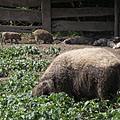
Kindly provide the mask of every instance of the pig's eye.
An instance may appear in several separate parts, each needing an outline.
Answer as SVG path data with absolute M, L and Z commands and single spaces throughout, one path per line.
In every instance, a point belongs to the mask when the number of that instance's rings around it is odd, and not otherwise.
M 47 82 L 45 82 L 44 81 L 43 86 L 46 86 L 47 84 Z
M 39 90 L 42 88 L 38 87 L 38 91 Z

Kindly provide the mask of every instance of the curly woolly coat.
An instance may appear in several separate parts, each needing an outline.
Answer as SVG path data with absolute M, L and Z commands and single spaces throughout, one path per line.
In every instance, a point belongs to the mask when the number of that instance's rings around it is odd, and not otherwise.
M 19 44 L 18 40 L 21 41 L 21 33 L 13 32 L 3 32 L 2 35 L 2 44 L 5 43 L 6 44 L 5 40 L 11 39 L 11 45 L 13 42 L 13 40 L 15 40 L 17 44 L 18 42 Z
M 53 38 L 52 34 L 51 34 L 47 31 L 42 29 L 38 29 L 34 31 L 33 34 L 35 38 L 35 41 L 38 43 L 40 43 L 41 40 L 45 42 L 43 43 L 52 43 L 53 42 Z
M 97 97 L 101 98 L 102 100 L 106 99 L 110 99 L 111 95 L 116 93 L 119 88 L 120 82 L 120 60 L 112 53 L 102 48 L 84 48 L 86 49 L 71 50 L 73 51 L 66 52 L 62 54 L 55 58 L 55 59 L 48 68 L 45 72 L 41 78 L 41 79 L 38 84 L 39 85 L 36 85 L 33 91 L 33 95 L 48 95 L 53 92 L 66 92 L 70 97 L 74 96 L 75 100 L 79 101 L 80 99 L 84 97 L 90 99 Z

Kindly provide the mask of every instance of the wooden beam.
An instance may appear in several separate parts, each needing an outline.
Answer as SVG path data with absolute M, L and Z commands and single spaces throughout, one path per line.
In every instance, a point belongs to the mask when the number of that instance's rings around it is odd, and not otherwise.
M 113 23 L 114 22 L 99 22 L 93 21 L 89 22 L 88 21 L 86 22 L 69 21 L 54 21 L 52 24 L 52 30 L 55 31 L 69 31 L 67 30 L 72 31 L 92 31 L 90 32 L 95 31 L 97 32 L 98 31 L 113 31 L 114 28 Z
M 105 16 L 114 15 L 114 9 L 113 8 L 109 8 L 95 7 L 88 7 L 84 8 L 53 8 L 52 11 L 52 18 L 58 18 L 73 17 L 81 17 L 96 16 Z
M 47 31 L 51 32 L 51 0 L 41 0 L 41 5 L 42 19 L 42 23 L 43 29 L 47 30 Z
M 52 0 L 52 3 L 64 3 L 77 1 L 85 1 L 83 0 Z
M 14 26 L 4 25 L 0 25 L 0 32 L 6 32 L 6 31 L 10 32 L 8 31 L 13 32 L 17 32 L 26 33 L 30 33 L 36 29 L 40 29 L 43 27 L 41 26 Z
M 5 20 L 9 21 L 7 20 L 14 21 L 22 21 L 37 22 L 41 22 L 42 21 L 41 18 L 41 12 L 32 10 L 25 10 L 19 9 L 5 8 L 0 8 L 0 20 Z
M 14 7 L 40 7 L 41 5 L 41 0 L 0 0 L 0 6 Z
M 114 37 L 118 37 L 119 35 L 119 0 L 114 0 Z

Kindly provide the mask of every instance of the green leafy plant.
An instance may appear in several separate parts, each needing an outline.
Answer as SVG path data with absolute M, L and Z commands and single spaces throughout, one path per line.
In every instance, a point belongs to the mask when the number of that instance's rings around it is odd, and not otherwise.
M 51 46 L 53 47 L 49 47 L 47 50 L 43 48 L 42 51 L 43 54 L 49 55 L 53 57 L 54 57 L 58 56 L 61 52 L 61 48 L 56 46 Z
M 48 66 L 50 63 L 50 61 L 43 59 L 41 59 L 41 54 L 38 49 L 39 48 L 37 48 L 33 46 L 23 46 L 15 47 L 17 46 L 13 46 L 6 49 L 2 49 L 1 47 L 0 52 L 0 77 L 8 76 L 9 73 L 17 70 L 24 70 L 40 72 L 46 71 L 45 70 Z
M 75 103 L 74 98 L 70 98 L 67 94 L 63 92 L 59 93 L 52 93 L 51 95 L 47 96 L 38 96 L 36 97 L 32 95 L 32 91 L 33 89 L 38 83 L 40 79 L 40 74 L 43 74 L 43 73 L 47 68 L 50 63 L 48 60 L 43 59 L 43 54 L 55 56 L 59 54 L 60 54 L 59 48 L 53 47 L 47 49 L 42 51 L 43 52 L 39 52 L 38 48 L 31 46 L 20 46 L 18 47 L 14 46 L 6 49 L 4 48 L 0 48 L 0 77 L 6 76 L 10 76 L 9 80 L 0 83 L 0 120 L 119 120 L 120 118 L 120 92 L 116 95 L 112 101 L 106 100 L 102 101 L 98 98 L 90 100 L 81 99 L 80 102 Z M 36 74 L 37 71 L 39 74 Z
M 68 37 L 79 36 L 83 35 L 82 34 L 82 32 L 74 31 L 64 31 L 60 32 L 54 32 L 53 34 L 54 38 Z

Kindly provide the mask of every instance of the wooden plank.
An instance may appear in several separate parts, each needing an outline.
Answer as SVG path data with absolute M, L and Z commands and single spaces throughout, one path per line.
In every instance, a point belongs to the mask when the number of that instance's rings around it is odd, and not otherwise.
M 41 12 L 37 11 L 29 10 L 13 9 L 9 8 L 0 8 L 0 20 L 5 20 L 18 21 L 22 21 L 37 22 L 41 22 L 42 21 L 41 18 Z
M 6 32 L 6 31 L 10 32 L 8 31 L 13 32 L 18 32 L 25 33 L 29 33 L 35 30 L 36 29 L 40 29 L 43 27 L 41 26 L 12 26 L 4 25 L 0 25 L 0 32 Z
M 41 0 L 0 0 L 0 6 L 14 7 L 40 7 L 41 5 Z
M 84 8 L 53 8 L 52 11 L 52 18 L 58 18 L 73 17 L 80 17 L 95 16 L 103 16 L 114 15 L 114 9 L 113 8 L 109 8 L 95 7 L 88 7 Z
M 41 5 L 42 19 L 42 23 L 43 29 L 47 30 L 47 31 L 51 32 L 51 0 L 41 0 Z
M 114 26 L 113 23 L 114 22 L 98 22 L 94 21 L 88 22 L 84 22 L 70 21 L 53 21 L 52 26 L 52 30 L 55 31 L 69 31 L 67 30 L 72 31 L 97 31 L 95 32 L 100 31 L 113 31 Z
M 67 30 L 72 31 L 92 31 L 90 32 L 94 31 L 96 32 L 99 31 L 113 31 L 114 27 L 114 23 L 112 22 L 81 22 L 65 21 L 54 21 L 52 25 L 52 30 L 55 31 L 69 31 Z M 41 29 L 44 27 L 40 26 L 15 26 L 1 25 L 0 28 L 0 32 L 12 31 L 14 32 L 29 33 L 30 33 L 36 29 Z
M 52 0 L 52 3 L 64 3 L 69 2 L 80 1 L 84 1 L 82 0 Z
M 119 35 L 119 0 L 115 0 L 114 3 L 114 10 L 115 8 L 114 13 L 114 37 L 118 37 Z

